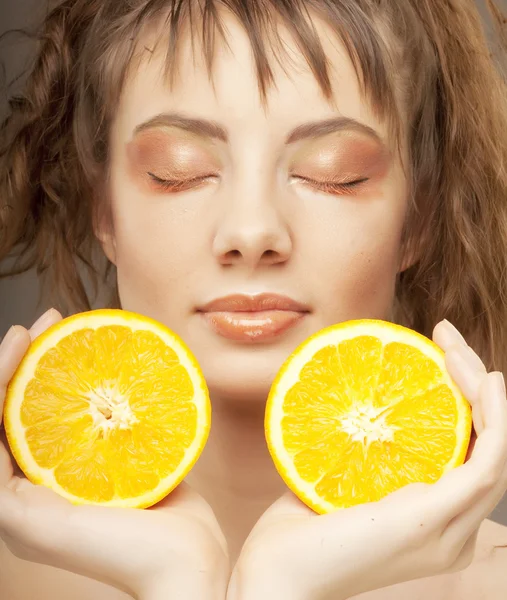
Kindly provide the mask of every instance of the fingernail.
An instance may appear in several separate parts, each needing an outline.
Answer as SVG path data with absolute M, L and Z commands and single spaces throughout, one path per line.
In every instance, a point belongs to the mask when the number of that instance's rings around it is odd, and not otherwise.
M 451 349 L 457 352 L 463 360 L 464 360 L 468 367 L 476 371 L 484 372 L 485 368 L 481 360 L 469 346 L 458 343 L 460 344 L 453 345 Z
M 44 325 L 51 317 L 53 312 L 53 308 L 52 308 L 47 311 L 33 324 L 31 329 L 33 329 L 37 326 Z
M 19 326 L 13 325 L 15 326 L 11 326 L 11 327 L 5 335 L 3 339 L 2 344 L 10 344 L 16 339 L 20 332 L 21 328 Z
M 454 325 L 453 325 L 446 319 L 442 320 L 446 325 L 448 331 L 454 338 L 457 342 L 460 342 L 466 344 L 466 340 L 465 339 L 457 329 Z

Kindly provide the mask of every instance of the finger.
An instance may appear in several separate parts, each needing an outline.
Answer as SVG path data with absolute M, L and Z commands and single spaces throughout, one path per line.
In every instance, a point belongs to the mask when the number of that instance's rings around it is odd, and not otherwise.
M 24 327 L 17 325 L 14 326 L 8 331 L 0 345 L 0 425 L 2 421 L 3 407 L 7 386 L 32 341 L 50 326 L 62 319 L 61 314 L 54 309 L 50 309 L 40 317 L 28 331 Z
M 438 323 L 433 330 L 433 340 L 440 348 L 446 352 L 455 346 L 460 346 L 469 350 L 470 351 L 464 354 L 469 358 L 472 367 L 475 367 L 478 371 L 487 372 L 486 367 L 480 358 L 470 346 L 466 342 L 464 338 L 454 326 L 446 320 L 445 320 Z
M 0 346 L 0 430 L 2 429 L 3 408 L 8 384 L 15 372 L 26 352 L 31 342 L 47 328 L 62 318 L 59 312 L 54 309 L 50 309 L 37 320 L 28 332 L 26 329 L 20 326 L 15 326 L 10 329 Z M 0 463 L 0 485 L 5 485 L 10 479 L 15 471 L 15 469 L 19 471 L 18 467 L 13 462 L 7 448 L 6 440 L 3 434 L 4 432 L 0 431 Z
M 7 533 L 10 537 L 24 543 L 28 541 L 28 536 L 37 537 L 35 532 L 38 524 L 47 529 L 63 519 L 73 507 L 69 501 L 43 485 L 36 485 L 23 477 L 13 477 L 6 485 L 0 488 L 0 529 Z
M 466 341 L 459 331 L 448 321 L 445 319 L 439 322 L 435 327 L 433 331 L 432 338 L 435 343 L 440 346 L 442 350 L 447 351 L 448 347 L 455 345 L 460 345 L 467 346 Z
M 30 337 L 26 329 L 21 326 L 13 326 L 7 333 L 0 346 L 0 428 L 2 424 L 3 414 L 3 409 L 7 388 L 9 383 L 27 350 L 30 344 Z M 9 454 L 7 447 L 0 441 L 0 487 L 6 485 L 13 475 L 14 470 L 14 466 Z M 4 439 L 2 434 L 0 440 Z
M 464 338 L 456 328 L 445 319 L 436 325 L 433 332 L 433 340 L 446 354 L 446 366 L 449 373 L 472 406 L 474 427 L 479 434 L 483 427 L 481 411 L 476 406 L 478 402 L 478 390 L 483 377 L 487 371 L 482 361 L 469 345 L 468 346 Z
M 170 509 L 171 511 L 178 510 L 197 512 L 209 508 L 208 503 L 188 484 L 184 481 L 183 481 L 165 497 L 160 501 L 146 510 Z
M 502 375 L 498 373 L 491 373 L 494 377 L 494 389 L 485 385 L 485 392 L 490 392 L 490 401 L 486 411 L 486 416 L 490 421 L 497 420 L 496 428 L 498 452 L 498 464 L 494 469 L 484 470 L 482 483 L 486 490 L 482 497 L 461 514 L 459 514 L 449 523 L 446 536 L 453 538 L 465 535 L 469 535 L 482 521 L 488 517 L 503 497 L 507 491 L 507 403 Z M 491 431 L 486 426 L 485 433 L 476 441 L 476 448 L 472 455 L 471 462 L 476 458 L 477 453 L 484 449 L 478 447 L 483 436 Z
M 468 522 L 476 525 L 490 514 L 505 491 L 507 471 L 507 405 L 502 373 L 493 372 L 487 375 L 480 388 L 481 401 L 483 408 L 484 429 L 477 439 L 470 460 L 463 465 L 450 471 L 428 489 L 428 493 L 434 506 L 433 514 L 439 519 L 439 523 L 445 527 L 455 518 L 468 513 Z
M 29 331 L 30 335 L 32 341 L 51 326 L 63 319 L 62 316 L 58 311 L 53 308 L 51 308 L 42 315 L 32 326 Z
M 471 362 L 472 367 L 475 367 L 478 371 L 487 372 L 486 368 L 483 362 L 475 352 L 467 343 L 465 339 L 457 329 L 448 320 L 443 320 L 436 325 L 433 331 L 433 341 L 446 353 L 452 346 L 460 346 L 469 349 L 468 356 Z
M 7 486 L 0 488 L 0 536 L 14 553 L 21 552 L 20 557 L 31 562 L 36 562 L 62 568 L 61 556 L 72 543 L 79 546 L 79 539 L 76 539 L 69 527 L 69 515 L 76 509 L 71 503 L 48 488 L 41 485 L 35 485 L 23 478 L 13 477 Z
M 7 386 L 28 348 L 30 344 L 30 337 L 26 329 L 22 326 L 16 325 L 10 329 L 4 338 L 0 347 L 0 424 L 3 411 L 3 407 Z
M 472 407 L 472 411 L 474 427 L 477 433 L 480 434 L 484 427 L 482 412 L 482 406 L 480 402 L 480 387 L 487 374 L 481 362 L 477 363 L 478 358 L 468 346 L 455 344 L 449 347 L 446 353 L 445 360 L 448 373 L 458 386 Z
M 306 519 L 315 517 L 318 514 L 306 505 L 291 491 L 287 491 L 264 512 L 259 522 L 267 525 L 272 522 L 277 522 L 286 517 L 301 517 Z
M 304 523 L 304 527 L 303 531 L 306 532 L 306 526 L 312 519 L 312 525 L 316 524 L 315 517 L 319 515 L 306 505 L 291 491 L 288 490 L 280 497 L 262 514 L 249 534 L 245 543 L 249 543 L 258 533 L 266 530 L 272 530 L 277 527 L 283 527 L 287 520 L 290 520 L 291 531 L 295 532 L 294 526 L 295 522 Z
M 228 554 L 228 544 L 213 510 L 203 497 L 185 481 L 182 481 L 172 492 L 156 504 L 146 509 L 149 511 L 167 511 L 173 514 L 180 514 L 192 518 L 199 518 L 201 522 L 205 524 L 214 535 L 216 540 L 220 543 L 225 554 Z
M 16 524 L 22 521 L 22 508 L 21 504 L 13 491 L 4 486 L 0 486 L 0 539 L 4 534 L 11 535 L 13 527 L 16 527 Z
M 3 439 L 0 443 L 0 487 L 8 482 L 12 477 L 14 473 L 14 466 L 9 453 L 6 446 L 3 445 Z
M 477 439 L 477 434 L 475 430 L 472 430 L 470 442 L 467 451 L 467 452 L 464 463 L 469 461 L 474 451 L 475 445 L 475 443 Z

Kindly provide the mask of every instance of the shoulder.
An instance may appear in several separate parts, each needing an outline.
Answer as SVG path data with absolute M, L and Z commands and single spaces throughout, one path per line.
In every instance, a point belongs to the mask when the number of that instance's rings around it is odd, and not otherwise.
M 462 600 L 475 600 L 479 598 L 486 598 L 490 600 L 505 600 L 507 587 L 507 527 L 490 520 L 485 520 L 479 532 L 474 560 L 468 568 L 456 574 L 456 596 Z

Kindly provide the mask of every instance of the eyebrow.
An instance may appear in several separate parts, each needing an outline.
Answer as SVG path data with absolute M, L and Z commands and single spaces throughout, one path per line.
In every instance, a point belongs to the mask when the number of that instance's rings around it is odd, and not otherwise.
M 160 127 L 176 127 L 200 136 L 227 142 L 228 136 L 226 129 L 216 121 L 188 117 L 179 113 L 161 113 L 136 126 L 134 130 L 134 136 L 144 130 Z M 285 142 L 288 145 L 304 139 L 320 137 L 331 133 L 348 130 L 363 133 L 384 146 L 384 142 L 381 137 L 373 128 L 350 117 L 341 116 L 323 120 L 301 124 L 291 131 L 287 136 Z

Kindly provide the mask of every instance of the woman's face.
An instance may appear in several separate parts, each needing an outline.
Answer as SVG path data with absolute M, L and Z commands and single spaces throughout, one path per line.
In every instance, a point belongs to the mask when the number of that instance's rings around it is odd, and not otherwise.
M 260 102 L 249 42 L 238 24 L 228 19 L 230 52 L 221 47 L 215 59 L 213 87 L 198 53 L 193 63 L 190 43 L 184 45 L 178 81 L 171 91 L 162 74 L 165 48 L 147 55 L 141 67 L 130 75 L 121 98 L 111 136 L 110 202 L 112 219 L 110 233 L 99 232 L 106 253 L 117 266 L 119 292 L 123 308 L 155 318 L 179 334 L 197 356 L 213 396 L 242 400 L 264 397 L 278 369 L 294 348 L 319 329 L 352 318 L 390 318 L 396 274 L 401 269 L 400 240 L 406 209 L 406 184 L 399 158 L 389 148 L 386 129 L 363 98 L 349 57 L 323 25 L 319 29 L 331 67 L 335 107 L 326 102 L 315 80 L 290 38 L 285 38 L 294 61 L 285 72 L 273 61 L 276 85 L 269 92 L 266 111 Z

